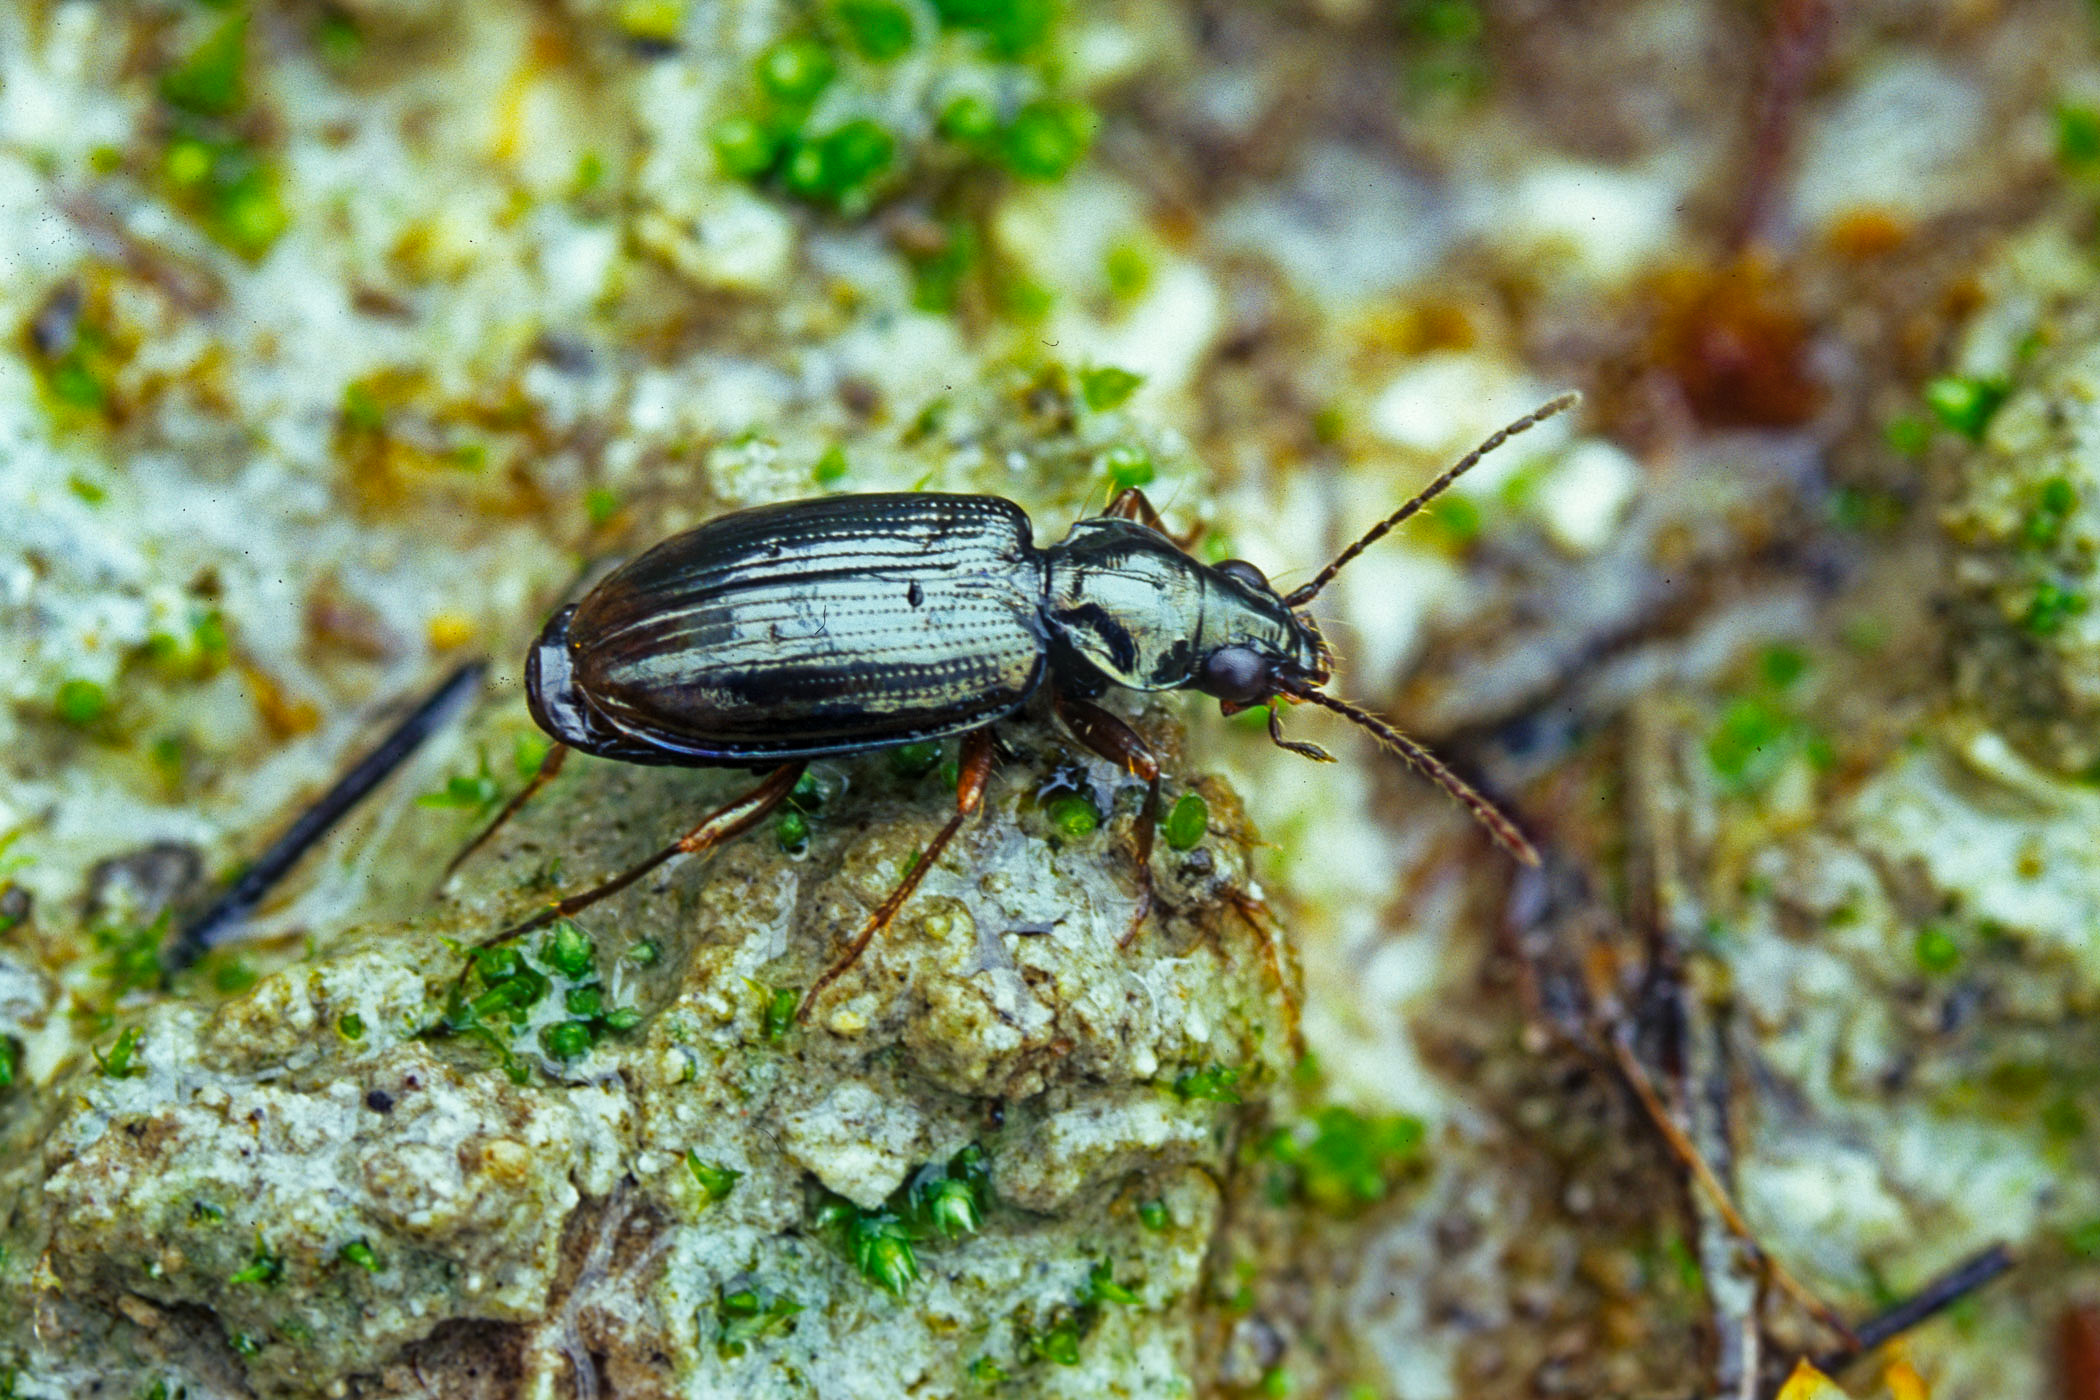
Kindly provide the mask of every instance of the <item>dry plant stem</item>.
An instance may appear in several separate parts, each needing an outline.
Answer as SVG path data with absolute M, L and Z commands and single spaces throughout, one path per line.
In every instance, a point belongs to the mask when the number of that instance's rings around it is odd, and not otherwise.
M 1785 1268 L 1763 1250 L 1723 1184 L 1669 1111 L 1647 1070 L 1622 1034 L 1610 1036 L 1611 1053 L 1619 1069 L 1671 1150 L 1772 1282 L 1814 1318 L 1851 1346 L 1858 1340 L 1848 1324 L 1826 1302 L 1797 1280 Z

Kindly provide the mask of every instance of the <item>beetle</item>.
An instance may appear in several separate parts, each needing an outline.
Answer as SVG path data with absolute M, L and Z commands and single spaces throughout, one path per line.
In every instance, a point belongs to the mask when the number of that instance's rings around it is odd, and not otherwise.
M 1299 587 L 1282 594 L 1246 560 L 1207 564 L 1186 553 L 1140 490 L 1125 488 L 1101 515 L 1078 520 L 1060 543 L 1038 549 L 1026 513 L 1003 497 L 930 493 L 841 495 L 752 508 L 719 517 L 653 546 L 551 617 L 528 653 L 525 684 L 531 716 L 556 741 L 536 775 L 453 861 L 454 869 L 557 773 L 570 750 L 630 763 L 767 770 L 754 788 L 707 815 L 679 840 L 602 884 L 559 900 L 504 936 L 514 936 L 576 912 L 626 887 L 675 855 L 700 853 L 755 826 L 787 798 L 810 760 L 962 734 L 955 811 L 803 1000 L 803 1014 L 889 923 L 983 797 L 992 767 L 992 728 L 1047 686 L 1056 716 L 1080 742 L 1147 784 L 1136 832 L 1138 893 L 1126 945 L 1151 909 L 1150 859 L 1160 806 L 1161 766 L 1140 734 L 1095 701 L 1109 688 L 1197 691 L 1217 699 L 1226 715 L 1267 704 L 1271 740 L 1310 759 L 1332 761 L 1325 750 L 1282 734 L 1280 703 L 1309 702 L 1356 723 L 1467 807 L 1498 843 L 1527 865 L 1539 856 L 1512 820 L 1391 724 L 1325 693 L 1334 657 L 1306 607 L 1347 563 L 1422 508 L 1503 442 L 1574 405 L 1568 393 L 1497 431 Z

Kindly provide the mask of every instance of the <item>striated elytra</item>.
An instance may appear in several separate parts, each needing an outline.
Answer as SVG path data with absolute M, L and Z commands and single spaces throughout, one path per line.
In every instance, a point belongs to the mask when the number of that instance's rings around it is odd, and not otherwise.
M 505 936 L 542 926 L 608 896 L 675 855 L 703 851 L 754 826 L 790 795 L 810 759 L 964 734 L 954 813 L 803 1001 L 804 1013 L 891 919 L 981 799 L 992 767 L 991 724 L 1016 712 L 1047 684 L 1056 715 L 1079 741 L 1148 785 L 1136 833 L 1139 894 L 1126 942 L 1151 908 L 1150 859 L 1158 816 L 1161 768 L 1140 734 L 1094 701 L 1108 688 L 1197 691 L 1217 698 L 1226 714 L 1267 704 L 1271 739 L 1296 753 L 1326 761 L 1324 750 L 1282 736 L 1281 704 L 1312 702 L 1366 729 L 1465 805 L 1520 860 L 1536 864 L 1536 851 L 1502 812 L 1391 725 L 1323 692 L 1333 658 L 1305 607 L 1345 565 L 1509 438 L 1575 403 L 1567 394 L 1499 431 L 1330 562 L 1311 582 L 1282 595 L 1247 561 L 1206 564 L 1185 552 L 1138 488 L 1122 490 L 1103 515 L 1077 521 L 1061 542 L 1038 549 L 1026 513 L 1002 497 L 921 493 L 834 496 L 737 511 L 657 544 L 550 619 L 528 656 L 526 686 L 532 716 L 557 741 L 535 778 L 458 858 L 463 859 L 558 771 L 569 749 L 636 764 L 771 768 L 756 788 L 710 814 L 675 844 L 599 886 L 556 902 Z

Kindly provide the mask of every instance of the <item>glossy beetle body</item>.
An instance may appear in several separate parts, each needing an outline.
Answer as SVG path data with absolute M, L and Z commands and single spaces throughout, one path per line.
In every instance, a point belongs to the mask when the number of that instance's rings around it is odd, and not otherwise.
M 606 578 L 581 603 L 555 614 L 528 658 L 527 693 L 537 722 L 560 741 L 590 754 L 632 762 L 691 766 L 773 764 L 951 736 L 1014 713 L 1048 680 L 1075 697 L 1113 686 L 1149 690 L 1203 687 L 1203 659 L 1229 647 L 1250 648 L 1324 680 L 1324 653 L 1310 621 L 1297 617 L 1244 565 L 1220 571 L 1185 554 L 1152 527 L 1112 516 L 1079 521 L 1063 542 L 1039 551 L 1020 507 L 998 497 L 917 493 L 833 497 L 737 512 L 665 541 Z
M 916 493 L 830 497 L 734 512 L 663 542 L 616 571 L 549 621 L 527 658 L 527 694 L 533 718 L 557 740 L 534 779 L 454 861 L 455 867 L 554 775 L 571 749 L 634 764 L 769 767 L 766 778 L 649 859 L 507 931 L 510 937 L 591 905 L 677 855 L 702 852 L 753 827 L 790 795 L 810 759 L 962 734 L 955 810 L 896 886 L 802 999 L 803 1015 L 893 917 L 983 798 L 992 768 L 991 726 L 1047 687 L 1057 715 L 1078 740 L 1147 784 L 1136 833 L 1138 897 L 1125 941 L 1135 936 L 1151 906 L 1150 860 L 1161 792 L 1161 767 L 1140 734 L 1092 699 L 1110 687 L 1152 691 L 1193 689 L 1217 698 L 1226 713 L 1268 703 L 1270 738 L 1297 753 L 1326 761 L 1324 750 L 1283 737 L 1278 714 L 1282 702 L 1312 702 L 1360 725 L 1464 804 L 1521 861 L 1538 856 L 1507 816 L 1385 721 L 1324 693 L 1332 659 L 1305 607 L 1348 561 L 1416 512 L 1499 443 L 1574 403 L 1567 395 L 1495 434 L 1287 596 L 1247 562 L 1204 563 L 1184 552 L 1139 490 L 1124 490 L 1102 516 L 1077 521 L 1062 542 L 1038 549 L 1026 514 L 1001 497 Z

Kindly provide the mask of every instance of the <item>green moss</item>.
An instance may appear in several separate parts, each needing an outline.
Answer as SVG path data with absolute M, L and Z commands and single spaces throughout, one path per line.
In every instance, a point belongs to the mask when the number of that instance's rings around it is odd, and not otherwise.
M 2059 634 L 2071 618 L 2081 615 L 2087 610 L 2088 600 L 2082 592 L 2045 581 L 2036 585 L 2020 624 L 2028 634 L 2037 638 L 2047 638 Z
M 0 1091 L 12 1088 L 19 1076 L 22 1051 L 21 1042 L 10 1036 L 0 1036 Z
M 2056 153 L 2059 164 L 2068 174 L 2085 175 L 2100 169 L 2100 109 L 2084 103 L 2064 102 L 2056 108 Z
M 922 777 L 938 766 L 942 753 L 940 744 L 928 741 L 904 744 L 890 748 L 887 752 L 887 762 L 892 772 L 902 779 L 912 780 Z
M 781 133 L 768 124 L 752 117 L 739 115 L 726 118 L 716 123 L 709 133 L 710 142 L 723 169 L 728 173 L 739 178 L 756 179 L 768 173 L 778 161 L 784 140 Z
M 579 1058 L 589 1053 L 596 1043 L 596 1036 L 589 1020 L 571 1019 L 546 1026 L 540 1031 L 539 1038 L 542 1047 L 550 1057 L 566 1062 Z
M 1140 1222 L 1145 1229 L 1156 1232 L 1164 1231 L 1172 1223 L 1168 1209 L 1163 1201 L 1155 1199 L 1142 1203 L 1137 1210 Z
M 1426 1134 L 1421 1120 L 1402 1114 L 1366 1116 L 1344 1106 L 1321 1107 L 1309 1120 L 1273 1131 L 1263 1141 L 1258 1152 L 1273 1166 L 1267 1193 L 1279 1204 L 1300 1200 L 1332 1215 L 1346 1215 L 1384 1200 L 1420 1159 Z
M 615 492 L 603 487 L 595 487 L 585 492 L 584 503 L 586 518 L 592 527 L 602 527 L 612 520 L 620 508 L 619 498 Z
M 835 9 L 839 24 L 853 48 L 863 56 L 875 62 L 887 62 L 901 56 L 913 46 L 915 35 L 911 13 L 896 0 L 840 0 Z
M 540 950 L 541 959 L 550 968 L 571 979 L 579 980 L 595 975 L 596 946 L 588 934 L 571 920 L 563 919 L 555 923 L 542 943 Z
M 217 117 L 231 114 L 245 104 L 246 13 L 236 9 L 177 65 L 163 73 L 159 84 L 162 97 L 171 105 L 194 114 Z
M 715 1305 L 718 1355 L 726 1360 L 743 1356 L 751 1343 L 772 1335 L 789 1333 L 793 1330 L 792 1319 L 803 1307 L 789 1295 L 750 1287 L 721 1290 Z
M 621 0 L 615 15 L 615 21 L 624 37 L 644 45 L 668 45 L 676 42 L 682 30 L 686 7 L 681 0 Z
M 261 1233 L 257 1232 L 253 1253 L 247 1265 L 230 1276 L 227 1281 L 229 1285 L 271 1286 L 282 1280 L 285 1270 L 285 1261 L 281 1255 L 270 1249 Z
M 999 155 L 1006 168 L 1024 179 L 1047 181 L 1061 179 L 1086 155 L 1099 121 L 1090 107 L 1071 101 L 1039 100 L 1022 107 L 999 136 Z
M 934 8 L 944 27 L 977 33 L 991 56 L 1010 59 L 1026 56 L 1041 45 L 1058 20 L 1058 0 L 934 0 Z
M 61 683 L 56 696 L 54 708 L 58 717 L 66 723 L 81 727 L 89 726 L 102 719 L 109 711 L 109 702 L 103 687 L 96 682 L 82 678 L 71 678 Z
M 800 992 L 792 988 L 774 988 L 768 997 L 763 1015 L 763 1034 L 768 1041 L 777 1043 L 784 1040 L 793 1027 L 795 1014 L 800 1002 Z
M 984 147 L 996 135 L 999 122 L 996 108 L 986 96 L 972 92 L 955 95 L 942 107 L 937 126 L 939 133 L 951 141 L 970 147 Z
M 253 261 L 267 253 L 288 226 L 289 218 L 278 193 L 276 172 L 254 149 L 238 139 L 195 131 L 174 138 L 163 157 L 163 176 L 175 201 L 196 218 L 208 234 L 230 250 Z
M 491 773 L 487 755 L 484 750 L 479 756 L 477 769 L 473 773 L 450 775 L 442 788 L 419 795 L 416 804 L 427 808 L 461 810 L 482 814 L 490 810 L 502 799 L 502 791 Z
M 761 91 L 785 104 L 805 105 L 814 101 L 833 80 L 836 74 L 836 63 L 828 49 L 821 42 L 811 39 L 792 39 L 779 42 L 765 51 L 757 61 L 756 74 Z
M 922 1166 L 879 1207 L 866 1210 L 841 1197 L 825 1192 L 814 1215 L 817 1231 L 831 1239 L 867 1281 L 900 1298 L 921 1275 L 915 1246 L 926 1242 L 952 1240 L 978 1231 L 990 1202 L 989 1169 L 982 1149 L 972 1143 L 943 1164 Z
M 1914 941 L 1914 956 L 1918 966 L 1927 973 L 1942 974 L 1953 970 L 1961 961 L 1961 948 L 1949 931 L 1939 924 L 1926 924 L 1917 930 Z
M 820 455 L 812 469 L 812 478 L 818 486 L 827 489 L 843 482 L 849 474 L 849 463 L 844 448 L 834 443 Z
M 338 1033 L 345 1039 L 354 1042 L 362 1039 L 366 1029 L 363 1019 L 357 1012 L 345 1012 L 339 1016 L 336 1024 Z
M 1101 460 L 1112 490 L 1118 491 L 1145 486 L 1155 479 L 1156 469 L 1151 457 L 1142 447 L 1132 444 L 1118 444 L 1104 453 Z
M 1241 1101 L 1235 1087 L 1241 1077 L 1241 1071 L 1233 1066 L 1212 1065 L 1202 1069 L 1185 1071 L 1173 1081 L 1173 1092 L 1184 1101 L 1209 1101 L 1223 1103 L 1237 1103 Z
M 1914 458 L 1922 455 L 1930 445 L 1932 424 L 1925 418 L 1912 414 L 1903 414 L 1891 418 L 1884 427 L 1884 440 L 1891 449 L 1901 455 Z
M 371 1273 L 380 1272 L 383 1267 L 375 1252 L 366 1240 L 361 1238 L 344 1244 L 338 1252 L 338 1259 Z
M 100 926 L 90 932 L 92 946 L 105 955 L 96 965 L 95 972 L 104 985 L 110 1002 L 114 1002 L 132 991 L 143 989 L 159 990 L 165 986 L 165 971 L 160 960 L 160 949 L 171 925 L 172 912 L 163 912 L 152 924 L 143 926 L 118 924 Z
M 1098 412 L 1118 407 L 1128 399 L 1143 382 L 1143 376 L 1112 366 L 1083 369 L 1078 373 L 1082 397 L 1088 408 Z
M 1209 810 L 1205 800 L 1199 793 L 1189 792 L 1183 794 L 1175 803 L 1162 825 L 1162 832 L 1170 848 L 1177 850 L 1189 850 L 1200 844 L 1208 832 Z
M 701 1159 L 695 1151 L 688 1150 L 684 1156 L 689 1170 L 710 1202 L 720 1202 L 730 1195 L 743 1174 L 741 1171 Z
M 2061 540 L 2069 519 L 2079 506 L 2079 494 L 2075 486 L 2065 477 L 2055 476 L 2043 483 L 2030 510 L 2022 522 L 2021 537 L 2023 543 L 2034 548 L 2041 549 L 2053 546 Z
M 1044 812 L 1054 833 L 1063 839 L 1070 840 L 1086 836 L 1097 830 L 1101 822 L 1101 814 L 1090 796 L 1077 792 L 1067 792 L 1053 797 L 1044 804 Z
M 1926 405 L 1942 424 L 1972 441 L 1980 441 L 2008 392 L 2007 386 L 2000 380 L 1955 376 L 1945 376 L 1930 381 L 1925 388 Z

